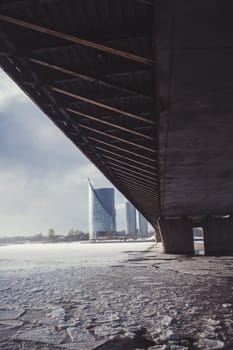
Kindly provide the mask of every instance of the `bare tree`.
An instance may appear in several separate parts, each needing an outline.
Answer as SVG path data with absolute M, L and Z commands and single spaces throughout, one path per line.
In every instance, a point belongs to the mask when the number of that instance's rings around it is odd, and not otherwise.
M 48 230 L 48 234 L 49 240 L 54 241 L 56 236 L 55 231 L 53 228 L 51 228 Z

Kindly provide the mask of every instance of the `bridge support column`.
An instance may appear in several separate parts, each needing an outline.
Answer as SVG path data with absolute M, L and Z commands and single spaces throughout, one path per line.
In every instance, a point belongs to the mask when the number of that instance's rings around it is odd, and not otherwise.
M 193 235 L 192 228 L 192 222 L 189 218 L 168 219 L 164 219 L 163 217 L 160 221 L 160 226 L 163 243 L 164 251 L 165 253 L 176 254 L 180 254 L 193 255 L 194 253 Z
M 205 255 L 228 255 L 233 253 L 233 218 L 231 214 L 230 216 L 225 218 L 217 217 L 207 217 L 203 223 L 204 233 Z

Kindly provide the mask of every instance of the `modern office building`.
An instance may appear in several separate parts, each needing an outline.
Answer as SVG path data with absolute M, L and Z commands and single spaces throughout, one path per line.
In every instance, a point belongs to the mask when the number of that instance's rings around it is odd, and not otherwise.
M 147 237 L 148 235 L 148 222 L 143 215 L 139 212 L 138 213 L 138 218 L 139 228 L 139 232 L 141 237 Z
M 109 233 L 114 233 L 116 230 L 116 218 L 115 203 L 114 188 L 101 188 L 95 189 L 89 181 L 89 234 L 90 240 L 98 239 L 98 236 Z
M 136 225 L 136 208 L 129 202 L 127 202 L 126 205 L 126 234 L 131 234 L 135 235 L 137 234 Z

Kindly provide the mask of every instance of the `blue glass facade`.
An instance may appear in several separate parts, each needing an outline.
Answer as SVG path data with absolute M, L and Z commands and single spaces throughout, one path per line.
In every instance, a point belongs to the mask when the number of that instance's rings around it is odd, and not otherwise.
M 136 226 L 136 208 L 129 202 L 127 202 L 126 205 L 126 232 L 127 234 L 131 234 L 135 235 L 137 233 Z
M 94 239 L 98 238 L 98 233 L 109 232 L 116 232 L 116 216 L 115 207 L 114 188 L 104 188 L 94 189 L 92 185 L 89 182 L 89 233 L 90 239 Z
M 139 230 L 141 237 L 145 237 L 148 236 L 148 222 L 144 216 L 140 213 L 138 213 L 139 223 Z

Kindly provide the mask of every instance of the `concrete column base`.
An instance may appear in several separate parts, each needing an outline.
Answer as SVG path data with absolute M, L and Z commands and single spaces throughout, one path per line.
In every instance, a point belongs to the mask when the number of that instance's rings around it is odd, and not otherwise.
M 192 222 L 190 219 L 186 218 L 170 219 L 166 219 L 162 218 L 160 221 L 160 226 L 163 244 L 165 254 L 166 253 L 174 254 L 178 254 L 193 255 L 194 253 L 194 245 L 193 241 Z
M 213 217 L 209 217 L 205 219 L 203 223 L 204 233 L 205 255 L 231 255 L 233 252 L 233 219 L 232 215 L 226 218 L 217 217 L 219 218 Z

